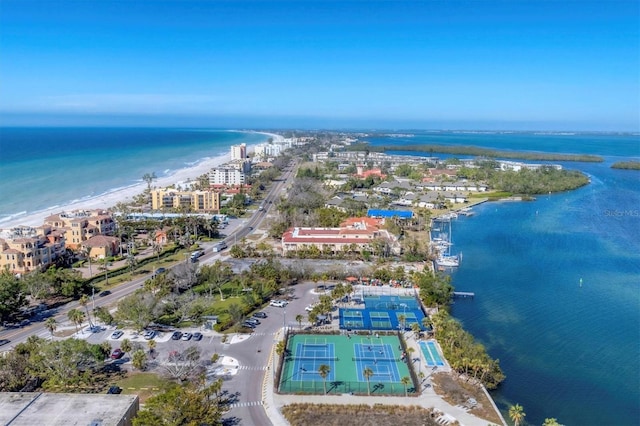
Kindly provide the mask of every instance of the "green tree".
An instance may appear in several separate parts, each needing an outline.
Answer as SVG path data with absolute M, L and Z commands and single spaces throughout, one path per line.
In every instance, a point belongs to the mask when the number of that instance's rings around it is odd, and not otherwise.
M 148 399 L 143 408 L 133 420 L 133 426 L 182 426 L 217 425 L 221 424 L 221 418 L 228 404 L 222 393 L 222 380 L 219 380 L 208 386 L 204 386 L 202 381 L 194 383 L 190 382 L 183 385 L 175 385 L 164 392 Z
M 297 314 L 295 318 L 295 319 L 299 324 L 299 328 L 302 329 L 301 323 L 304 318 L 302 314 Z
M 128 353 L 132 351 L 133 347 L 133 346 L 130 340 L 125 338 L 121 343 L 120 347 L 123 352 Z
M 330 368 L 329 366 L 325 364 L 321 364 L 318 368 L 318 373 L 323 380 L 324 395 L 325 394 L 327 393 L 326 384 L 326 380 L 330 372 Z
M 95 382 L 95 373 L 103 366 L 105 355 L 100 345 L 92 345 L 84 339 L 71 339 L 46 342 L 42 341 L 30 349 L 29 369 L 35 376 L 44 380 L 42 387 L 46 389 L 74 386 L 89 386 Z
M 148 346 L 150 355 L 152 353 L 153 353 L 157 345 L 157 342 L 154 340 L 152 339 L 148 341 Z
M 75 324 L 76 328 L 76 334 L 78 331 L 78 327 L 83 323 L 85 318 L 85 314 L 81 311 L 77 309 L 71 309 L 67 314 L 70 321 Z
M 151 185 L 153 181 L 157 179 L 157 177 L 154 172 L 150 173 L 146 173 L 142 176 L 142 180 L 147 183 L 147 190 L 150 194 L 151 189 Z
M 363 375 L 367 382 L 367 385 L 368 395 L 370 395 L 370 379 L 374 374 L 373 370 L 371 368 L 367 367 L 363 370 Z
M 138 331 L 141 331 L 145 328 L 155 319 L 156 313 L 156 309 L 159 309 L 158 304 L 158 300 L 155 295 L 142 292 L 136 292 L 122 299 L 118 303 L 118 308 L 115 314 L 115 318 L 117 322 L 133 328 Z
M 144 350 L 140 349 L 134 352 L 132 356 L 132 364 L 136 369 L 141 370 L 142 370 L 146 369 L 147 363 L 147 358 L 145 353 Z
M 514 423 L 515 426 L 519 426 L 523 421 L 526 415 L 524 411 L 522 406 L 518 404 L 512 405 L 509 409 L 508 413 L 510 418 Z
M 201 266 L 199 278 L 209 293 L 209 297 L 211 297 L 214 290 L 218 290 L 221 300 L 224 300 L 224 296 L 222 290 L 222 286 L 226 283 L 230 281 L 233 275 L 233 271 L 229 265 L 218 260 L 214 264 Z
M 402 376 L 401 382 L 403 385 L 405 389 L 405 396 L 408 396 L 408 385 L 412 384 L 411 383 L 411 379 L 409 378 L 411 377 L 405 376 L 403 378 Z
M 553 418 L 546 418 L 544 421 L 542 426 L 561 426 L 557 419 Z
M 44 324 L 46 329 L 50 331 L 51 336 L 52 341 L 53 339 L 55 330 L 57 329 L 57 323 L 55 319 L 56 318 L 51 317 L 46 320 Z
M 27 301 L 18 278 L 7 270 L 2 270 L 0 273 L 0 320 L 4 321 L 9 319 L 14 315 L 18 313 L 20 308 L 27 305 Z
M 82 295 L 79 300 L 78 302 L 85 310 L 90 327 L 93 327 L 93 323 L 90 316 L 88 308 L 89 297 L 86 295 Z
M 94 317 L 106 325 L 110 325 L 113 323 L 114 319 L 110 312 L 104 307 L 100 306 L 96 308 L 95 308 L 93 312 L 94 312 Z

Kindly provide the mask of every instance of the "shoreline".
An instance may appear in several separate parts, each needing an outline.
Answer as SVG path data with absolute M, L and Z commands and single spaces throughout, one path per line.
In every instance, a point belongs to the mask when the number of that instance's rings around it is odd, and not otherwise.
M 79 210 L 110 209 L 120 202 L 126 202 L 145 191 L 148 185 L 143 181 L 126 186 L 118 187 L 96 196 L 82 197 L 40 210 L 29 212 L 22 212 L 10 214 L 4 219 L 0 221 L 0 229 L 8 229 L 20 226 L 29 226 L 36 227 L 42 225 L 46 217 L 64 211 Z M 160 177 L 153 181 L 152 187 L 165 187 L 203 175 L 213 168 L 217 167 L 229 161 L 231 156 L 230 152 L 221 155 L 198 159 L 190 166 L 175 170 L 172 174 Z M 262 134 L 273 138 L 274 142 L 285 140 L 284 137 L 273 133 L 252 131 L 228 130 L 233 132 Z M 247 145 L 247 152 L 253 152 L 257 144 Z M 229 151 L 231 144 L 227 150 Z

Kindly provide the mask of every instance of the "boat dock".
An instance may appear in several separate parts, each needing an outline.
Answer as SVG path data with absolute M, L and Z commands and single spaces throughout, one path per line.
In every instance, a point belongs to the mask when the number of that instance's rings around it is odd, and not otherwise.
M 453 296 L 455 297 L 466 298 L 473 298 L 475 297 L 475 293 L 471 292 L 453 292 Z

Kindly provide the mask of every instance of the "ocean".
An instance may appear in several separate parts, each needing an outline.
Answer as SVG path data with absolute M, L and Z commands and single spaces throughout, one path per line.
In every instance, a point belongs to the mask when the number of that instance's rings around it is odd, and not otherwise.
M 140 183 L 144 174 L 155 173 L 157 177 L 169 176 L 179 170 L 190 167 L 206 158 L 210 158 L 229 153 L 230 146 L 239 143 L 256 144 L 267 140 L 268 136 L 261 134 L 199 129 L 107 128 L 35 128 L 5 127 L 0 129 L 0 195 L 0 229 L 4 221 L 57 206 L 63 206 L 75 201 L 91 198 Z
M 612 162 L 632 158 L 640 160 L 640 138 L 636 135 L 442 133 L 434 132 L 405 138 L 370 138 L 372 145 L 394 144 L 400 147 L 412 144 L 458 144 L 504 149 L 603 155 L 604 163 L 560 163 L 566 168 L 581 170 L 590 176 L 592 183 L 575 191 L 541 196 L 530 202 L 490 202 L 474 207 L 475 215 L 456 219 L 452 225 L 454 252 L 463 252 L 461 266 L 451 274 L 456 290 L 475 292 L 475 299 L 456 299 L 451 313 L 484 345 L 491 356 L 498 359 L 507 378 L 493 396 L 506 418 L 509 406 L 517 403 L 523 405 L 527 424 L 539 425 L 550 416 L 567 425 L 640 425 L 640 172 L 610 169 Z

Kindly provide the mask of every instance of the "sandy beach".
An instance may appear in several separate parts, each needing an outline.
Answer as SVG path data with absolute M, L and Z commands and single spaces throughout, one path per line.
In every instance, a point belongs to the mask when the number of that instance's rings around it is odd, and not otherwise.
M 7 229 L 18 226 L 40 226 L 46 217 L 61 212 L 82 209 L 86 210 L 95 209 L 108 209 L 120 202 L 126 202 L 146 190 L 147 184 L 143 180 L 139 183 L 97 196 L 39 211 L 20 216 L 2 223 L 2 229 Z M 212 169 L 225 163 L 230 160 L 230 153 L 222 155 L 201 161 L 191 167 L 180 169 L 168 176 L 161 177 L 152 182 L 152 187 L 161 188 L 192 179 L 207 173 Z M 276 134 L 263 132 L 252 132 L 267 135 L 275 141 L 281 141 L 285 139 L 281 136 Z M 256 144 L 247 145 L 247 153 L 254 152 Z

